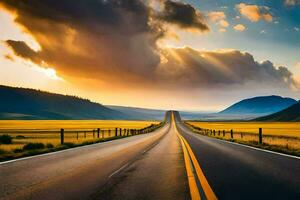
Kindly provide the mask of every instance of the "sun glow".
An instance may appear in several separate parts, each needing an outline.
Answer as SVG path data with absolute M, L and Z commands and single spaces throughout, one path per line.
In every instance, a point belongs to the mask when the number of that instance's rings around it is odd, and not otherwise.
M 39 44 L 26 28 L 22 26 L 15 21 L 18 17 L 16 13 L 8 11 L 0 5 L 0 17 L 1 25 L 0 40 L 4 41 L 9 40 L 24 41 L 32 50 L 37 51 L 41 50 L 41 46 Z

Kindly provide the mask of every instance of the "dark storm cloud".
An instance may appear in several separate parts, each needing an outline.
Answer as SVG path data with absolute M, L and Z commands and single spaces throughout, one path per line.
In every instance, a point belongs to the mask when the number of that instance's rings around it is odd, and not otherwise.
M 108 1 L 100 0 L 76 0 L 76 4 L 73 0 L 0 0 L 5 7 L 16 12 L 18 16 L 16 21 L 26 27 L 39 43 L 41 47 L 41 51 L 28 55 L 28 48 L 22 44 L 9 42 L 17 54 L 27 58 L 32 57 L 39 60 L 42 60 L 55 67 L 59 72 L 79 76 L 91 78 L 105 78 L 107 74 L 112 78 L 125 72 L 130 76 L 137 76 L 149 73 L 154 71 L 159 62 L 159 56 L 156 51 L 156 42 L 164 33 L 162 29 L 153 25 L 149 26 L 149 9 L 142 1 L 136 0 L 112 0 Z
M 205 22 L 201 13 L 194 8 L 194 7 L 189 4 L 186 4 L 181 2 L 177 2 L 169 0 L 165 0 L 164 3 L 163 10 L 158 14 L 158 18 L 159 18 L 164 21 L 170 23 L 175 24 L 182 28 L 192 29 L 196 29 L 202 31 L 208 31 L 209 29 L 208 25 Z

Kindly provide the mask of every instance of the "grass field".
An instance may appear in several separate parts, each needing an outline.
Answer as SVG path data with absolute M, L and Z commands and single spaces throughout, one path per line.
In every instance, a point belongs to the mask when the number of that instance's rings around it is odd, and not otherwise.
M 39 129 L 56 130 L 61 128 L 68 129 L 82 129 L 105 128 L 112 128 L 116 127 L 123 128 L 141 128 L 149 125 L 153 123 L 154 124 L 160 122 L 154 121 L 138 121 L 116 120 L 31 120 L 33 121 L 27 120 L 0 120 L 0 131 L 2 130 L 13 129 L 19 129 L 23 130 L 30 129 Z
M 136 121 L 114 120 L 36 120 L 32 121 L 24 120 L 2 120 L 0 123 L 0 135 L 8 134 L 14 138 L 12 144 L 0 144 L 0 150 L 8 152 L 11 152 L 17 149 L 22 149 L 25 144 L 32 143 L 41 143 L 46 144 L 50 143 L 55 146 L 60 145 L 60 130 L 61 128 L 65 129 L 65 143 L 73 143 L 75 144 L 92 141 L 96 139 L 93 134 L 92 130 L 99 128 L 103 131 L 100 132 L 100 138 L 106 138 L 114 136 L 114 132 L 115 128 L 130 129 L 140 129 L 151 125 L 152 124 L 158 124 L 158 121 Z M 108 132 L 109 129 L 112 132 Z M 76 138 L 78 133 L 78 139 Z
M 195 122 L 189 121 L 188 123 L 192 125 L 206 129 L 208 129 L 223 130 L 228 131 L 232 129 L 237 132 L 243 132 L 258 133 L 258 129 L 261 128 L 263 129 L 263 134 L 269 135 L 286 136 L 300 137 L 300 122 L 246 122 Z
M 191 127 L 194 131 L 214 137 L 227 140 L 233 140 L 240 143 L 257 144 L 258 140 L 258 136 L 259 128 L 262 128 L 263 136 L 263 144 L 258 146 L 264 147 L 268 147 L 270 149 L 276 149 L 277 151 L 290 153 L 296 155 L 300 155 L 300 122 L 284 122 L 280 123 L 276 122 L 259 122 L 261 123 L 253 122 L 199 122 L 187 121 L 187 125 L 192 125 Z M 194 128 L 198 127 L 202 129 L 207 129 L 210 131 L 200 131 Z M 231 139 L 230 130 L 233 130 L 233 137 Z M 211 134 L 211 130 L 215 130 L 215 134 Z M 223 130 L 225 131 L 225 135 L 223 135 Z

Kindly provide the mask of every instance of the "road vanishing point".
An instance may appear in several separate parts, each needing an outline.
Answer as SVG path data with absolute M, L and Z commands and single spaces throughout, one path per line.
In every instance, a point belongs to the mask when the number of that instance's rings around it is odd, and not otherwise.
M 122 139 L 101 143 L 5 162 L 0 163 L 0 199 L 11 200 L 19 199 L 24 200 L 70 200 L 86 199 L 115 200 L 144 200 L 153 199 L 157 200 L 214 199 L 245 200 L 252 199 L 267 199 L 300 200 L 300 159 L 295 157 L 287 156 L 212 138 L 194 133 L 182 123 L 179 113 L 175 111 L 168 111 L 166 115 L 166 121 L 165 126 L 151 133 L 129 137 Z

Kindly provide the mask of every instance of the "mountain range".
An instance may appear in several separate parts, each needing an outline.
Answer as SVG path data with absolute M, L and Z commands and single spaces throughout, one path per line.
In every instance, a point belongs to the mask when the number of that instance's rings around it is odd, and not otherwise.
M 42 119 L 98 119 L 155 120 L 163 120 L 166 110 L 152 109 L 118 106 L 104 105 L 85 99 L 74 96 L 55 94 L 38 90 L 4 86 L 0 86 L 0 119 L 23 119 L 27 120 Z M 213 114 L 210 113 L 181 111 L 182 118 L 186 119 L 217 120 L 244 120 L 257 118 L 258 121 L 299 121 L 300 115 L 299 103 L 295 100 L 290 98 L 285 98 L 278 96 L 263 96 L 243 100 L 234 104 L 221 112 Z
M 286 98 L 279 96 L 271 95 L 273 96 L 262 96 L 246 99 L 243 100 L 236 103 L 222 111 L 217 114 L 230 115 L 259 115 L 261 116 L 270 114 L 275 113 L 291 106 L 297 103 L 298 102 L 294 99 L 290 98 Z

